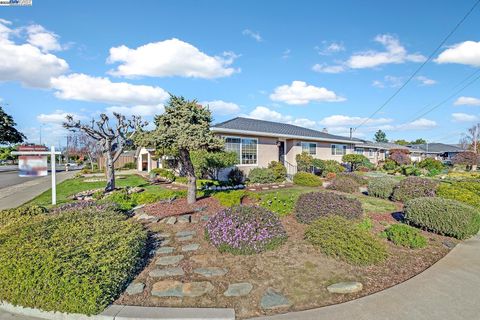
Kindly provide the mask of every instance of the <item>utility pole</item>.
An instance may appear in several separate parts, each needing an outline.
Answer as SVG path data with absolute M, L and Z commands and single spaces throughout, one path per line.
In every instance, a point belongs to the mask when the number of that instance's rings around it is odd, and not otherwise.
M 350 141 L 352 139 L 353 129 L 351 126 L 350 131 Z

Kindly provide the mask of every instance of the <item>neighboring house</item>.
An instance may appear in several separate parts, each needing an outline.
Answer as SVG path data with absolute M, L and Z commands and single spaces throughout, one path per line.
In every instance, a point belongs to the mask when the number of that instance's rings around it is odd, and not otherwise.
M 130 151 L 124 151 L 117 160 L 114 165 L 115 169 L 119 169 L 123 167 L 126 163 L 135 163 L 136 159 L 135 151 L 134 151 L 128 150 Z M 100 156 L 98 160 L 98 164 L 99 170 L 103 170 L 105 166 L 106 161 L 104 156 Z
M 225 150 L 237 152 L 239 159 L 238 168 L 247 173 L 254 167 L 267 167 L 271 161 L 281 161 L 286 167 L 289 175 L 296 173 L 296 155 L 306 151 L 315 158 L 326 160 L 335 160 L 342 163 L 342 156 L 353 152 L 364 154 L 371 162 L 376 163 L 385 159 L 385 154 L 392 146 L 401 147 L 393 144 L 383 145 L 363 140 L 341 136 L 293 125 L 268 121 L 238 117 L 215 125 L 210 129 L 225 140 Z
M 135 153 L 135 156 L 137 164 L 137 170 L 140 171 L 150 172 L 152 169 L 160 167 L 159 162 L 156 158 L 155 155 L 155 149 L 153 148 L 148 148 L 142 147 L 137 149 Z
M 451 161 L 455 155 L 459 153 L 464 151 L 462 148 L 454 145 L 445 144 L 441 143 L 425 143 L 427 144 L 409 145 L 408 146 L 412 153 L 412 161 L 420 161 L 426 158 L 433 158 L 437 160 L 447 161 Z

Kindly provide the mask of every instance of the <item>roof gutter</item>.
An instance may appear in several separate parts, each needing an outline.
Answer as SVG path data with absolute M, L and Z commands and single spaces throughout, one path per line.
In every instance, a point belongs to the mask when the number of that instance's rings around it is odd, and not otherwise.
M 290 135 L 274 133 L 269 133 L 254 131 L 250 131 L 234 129 L 229 129 L 214 127 L 209 128 L 212 132 L 219 133 L 235 134 L 250 135 L 269 137 L 280 138 L 291 138 L 307 140 L 323 141 L 330 142 L 334 142 L 354 144 L 358 142 L 357 141 L 337 139 L 325 138 L 314 137 L 304 136 Z

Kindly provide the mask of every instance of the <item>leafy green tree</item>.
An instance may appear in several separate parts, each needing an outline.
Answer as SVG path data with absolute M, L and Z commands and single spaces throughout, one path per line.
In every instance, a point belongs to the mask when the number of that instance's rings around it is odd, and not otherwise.
M 8 114 L 4 111 L 2 106 L 0 106 L 0 145 L 10 144 L 21 143 L 26 139 L 25 135 L 24 135 L 15 128 L 16 124 L 12 116 Z
M 362 164 L 369 162 L 368 157 L 367 159 L 364 155 L 358 154 L 347 154 L 342 157 L 342 161 L 350 164 L 351 168 L 352 171 L 356 171 L 357 167 Z
M 388 142 L 388 138 L 387 140 L 386 135 L 382 130 L 378 130 L 375 134 L 374 136 L 374 140 L 377 142 Z
M 410 142 L 412 143 L 410 144 L 425 144 L 428 142 L 422 138 L 419 138 L 415 140 Z
M 165 112 L 155 117 L 156 128 L 152 131 L 140 135 L 139 139 L 146 145 L 150 145 L 155 147 L 159 154 L 170 154 L 174 153 L 178 155 L 178 160 L 181 167 L 188 179 L 187 201 L 190 205 L 196 202 L 196 182 L 195 169 L 191 157 L 191 152 L 195 150 L 205 150 L 214 151 L 221 150 L 224 144 L 223 140 L 217 137 L 210 131 L 210 127 L 212 120 L 211 112 L 206 108 L 198 104 L 197 100 L 186 100 L 184 97 L 171 95 L 170 99 L 165 107 Z
M 228 152 L 222 151 L 210 152 L 206 150 L 200 150 L 196 151 L 191 151 L 191 158 L 195 171 L 197 178 L 207 177 L 210 179 L 218 180 L 218 177 L 220 170 L 231 167 L 238 163 L 238 154 L 234 152 Z
M 307 152 L 302 152 L 301 154 L 297 154 L 296 156 L 297 168 L 298 171 L 309 172 L 312 166 L 313 160 L 314 160 L 312 156 Z
M 398 145 L 406 146 L 407 145 L 411 143 L 403 139 L 398 139 L 400 140 L 395 140 L 394 143 Z
M 0 160 L 14 160 L 15 158 L 16 157 L 12 156 L 11 152 L 16 150 L 18 148 L 15 146 L 7 146 L 5 147 L 0 147 Z

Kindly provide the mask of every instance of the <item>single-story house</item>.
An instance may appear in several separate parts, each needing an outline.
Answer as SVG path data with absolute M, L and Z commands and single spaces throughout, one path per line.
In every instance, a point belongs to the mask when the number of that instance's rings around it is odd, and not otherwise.
M 364 154 L 373 164 L 384 160 L 389 149 L 402 147 L 394 144 L 380 144 L 359 139 L 341 136 L 293 125 L 249 118 L 238 117 L 212 126 L 211 130 L 219 136 L 225 139 L 225 150 L 237 152 L 240 163 L 236 166 L 246 173 L 256 167 L 267 167 L 271 161 L 279 161 L 284 164 L 289 175 L 296 173 L 296 155 L 306 151 L 315 158 L 326 160 L 335 160 L 341 163 L 343 155 L 353 153 Z
M 150 172 L 152 169 L 160 167 L 160 163 L 159 161 L 155 156 L 155 149 L 153 148 L 148 148 L 142 147 L 137 149 L 135 153 L 135 156 L 137 164 L 137 170 L 140 171 Z
M 122 168 L 125 164 L 130 163 L 135 163 L 136 160 L 135 151 L 129 150 L 123 152 L 115 163 L 114 165 L 115 169 L 119 169 Z M 102 156 L 98 158 L 98 164 L 99 170 L 103 170 L 104 169 L 106 164 L 106 160 L 104 156 Z
M 407 145 L 412 153 L 411 157 L 413 161 L 420 161 L 426 158 L 433 158 L 437 160 L 446 161 L 451 161 L 455 155 L 466 150 L 460 147 L 455 145 L 451 145 L 442 143 L 427 143 L 425 144 Z

